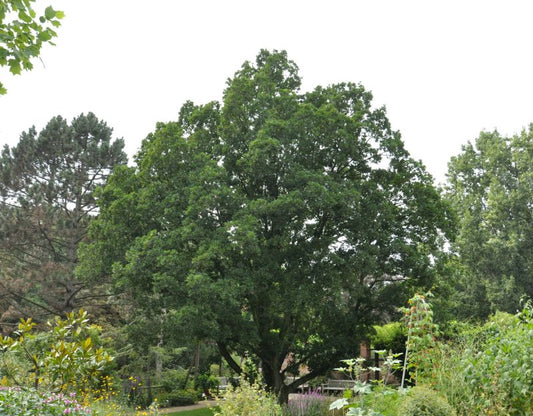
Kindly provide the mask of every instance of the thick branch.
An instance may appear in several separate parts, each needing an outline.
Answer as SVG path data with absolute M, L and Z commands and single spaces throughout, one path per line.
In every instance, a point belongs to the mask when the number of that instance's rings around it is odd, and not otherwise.
M 288 386 L 289 390 L 291 391 L 295 391 L 299 386 L 304 384 L 309 381 L 323 374 L 327 369 L 328 368 L 324 367 L 312 371 L 295 380 L 291 383 Z
M 217 342 L 217 345 L 222 356 L 226 361 L 230 367 L 231 368 L 238 374 L 242 374 L 242 369 L 232 357 L 228 350 L 226 345 L 220 342 Z

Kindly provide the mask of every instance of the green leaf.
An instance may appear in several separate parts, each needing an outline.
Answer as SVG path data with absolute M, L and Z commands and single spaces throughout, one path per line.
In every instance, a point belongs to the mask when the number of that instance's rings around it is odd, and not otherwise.
M 21 66 L 19 61 L 17 60 L 10 60 L 9 64 L 10 70 L 11 73 L 16 74 L 20 74 L 21 72 Z
M 49 41 L 52 37 L 52 35 L 47 31 L 43 31 L 38 34 L 38 39 L 44 42 Z
M 56 11 L 51 7 L 53 6 L 48 6 L 45 10 L 45 16 L 47 20 L 51 20 L 55 18 L 56 16 Z
M 330 410 L 336 410 L 343 409 L 344 407 L 349 405 L 349 404 L 348 400 L 343 398 L 344 399 L 338 399 L 331 403 L 329 407 Z
M 18 16 L 21 20 L 27 23 L 31 22 L 32 20 L 32 19 L 27 13 L 22 10 L 20 12 L 19 10 Z

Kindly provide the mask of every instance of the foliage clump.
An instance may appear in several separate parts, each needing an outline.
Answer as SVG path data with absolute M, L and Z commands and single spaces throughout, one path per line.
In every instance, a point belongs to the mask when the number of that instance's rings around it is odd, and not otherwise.
M 432 306 L 428 299 L 433 296 L 431 292 L 427 292 L 425 295 L 416 293 L 408 302 L 409 308 L 401 308 L 405 315 L 405 319 L 407 326 L 407 334 L 406 351 L 401 385 L 404 386 L 405 376 L 407 367 L 413 371 L 411 378 L 416 382 L 422 380 L 419 377 L 431 378 L 433 369 L 435 365 L 433 350 L 438 347 L 437 338 L 439 331 L 438 325 L 433 322 L 433 313 Z
M 440 342 L 439 348 L 432 350 L 432 359 L 435 364 L 430 378 L 424 378 L 424 382 L 444 396 L 460 415 L 480 414 L 485 415 L 520 415 L 533 414 L 533 351 L 533 310 L 529 302 L 522 312 L 515 315 L 499 312 L 494 315 L 483 326 L 472 326 L 464 325 L 449 343 Z
M 36 324 L 30 319 L 21 321 L 16 332 L 11 336 L 7 336 L 0 340 L 0 346 L 2 351 L 0 365 L 0 375 L 2 379 L 2 384 L 7 385 L 39 388 L 43 384 L 47 389 L 56 391 L 79 390 L 85 390 L 99 382 L 99 376 L 112 362 L 113 358 L 102 346 L 99 339 L 100 330 L 97 326 L 89 324 L 89 320 L 85 311 L 81 310 L 67 314 L 65 319 L 56 318 L 55 323 L 49 323 L 51 331 L 35 334 L 33 330 Z
M 417 386 L 411 389 L 400 406 L 398 414 L 405 416 L 455 416 L 456 412 L 445 399 L 436 392 L 426 387 L 421 386 Z
M 495 409 L 500 409 L 498 414 L 531 414 L 533 409 L 533 309 L 530 302 L 523 311 L 513 316 L 506 314 L 497 314 L 484 326 L 484 330 L 490 333 L 482 344 L 467 351 L 465 358 L 465 379 L 472 388 L 472 397 L 484 399 L 478 401 L 477 406 L 481 412 L 490 408 Z
M 374 349 L 399 352 L 404 351 L 407 338 L 407 330 L 405 324 L 401 322 L 392 322 L 378 326 L 374 326 L 375 333 L 369 338 Z
M 165 392 L 158 395 L 158 401 L 164 406 L 170 407 L 175 406 L 182 406 L 191 405 L 197 403 L 199 399 L 199 394 L 197 390 L 191 389 L 180 389 L 169 392 Z
M 263 388 L 256 384 L 251 385 L 244 382 L 241 386 L 235 388 L 231 388 L 224 394 L 224 400 L 219 402 L 219 410 L 214 411 L 214 416 L 282 416 L 282 411 L 281 407 L 274 396 L 266 392 Z
M 36 0 L 2 0 L 0 4 L 0 66 L 8 66 L 11 73 L 18 76 L 23 70 L 31 70 L 33 66 L 32 59 L 39 56 L 42 46 L 47 43 L 53 45 L 52 39 L 58 35 L 54 29 L 60 26 L 60 21 L 64 16 L 63 12 L 54 10 L 52 6 L 48 6 L 42 15 L 38 16 L 31 3 Z M 0 81 L 0 95 L 5 94 L 6 90 Z

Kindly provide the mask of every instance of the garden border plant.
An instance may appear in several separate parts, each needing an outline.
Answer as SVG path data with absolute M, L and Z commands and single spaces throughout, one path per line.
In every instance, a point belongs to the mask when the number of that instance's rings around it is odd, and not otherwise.
M 384 360 L 382 368 L 374 367 L 364 367 L 365 358 L 360 357 L 341 361 L 346 366 L 337 368 L 334 370 L 341 371 L 357 382 L 354 387 L 345 391 L 342 398 L 331 403 L 329 409 L 347 411 L 346 416 L 388 416 L 380 411 L 386 411 L 385 406 L 385 397 L 390 396 L 388 402 L 395 401 L 402 395 L 403 391 L 401 390 L 390 388 L 387 384 L 388 375 L 401 367 L 401 361 L 398 357 L 402 355 L 401 353 L 394 353 L 379 349 L 376 353 Z M 371 382 L 361 381 L 362 375 L 370 371 L 385 374 L 379 379 Z M 371 401 L 365 398 L 372 396 Z M 354 400 L 358 397 L 358 401 Z
M 86 311 L 81 310 L 77 312 L 67 313 L 65 320 L 57 317 L 54 322 L 47 322 L 51 330 L 37 334 L 33 332 L 36 325 L 31 318 L 22 319 L 13 335 L 3 337 L 0 341 L 2 353 L 0 372 L 3 385 L 31 386 L 37 390 L 43 383 L 45 388 L 57 392 L 71 390 L 84 391 L 99 383 L 99 376 L 113 360 L 111 356 L 100 344 L 99 337 L 101 330 L 98 326 L 89 324 L 89 320 Z M 25 375 L 21 368 L 26 367 Z
M 434 357 L 431 352 L 437 347 L 437 337 L 439 334 L 439 326 L 433 322 L 433 316 L 432 305 L 427 299 L 434 296 L 429 290 L 427 293 L 423 294 L 416 293 L 413 297 L 408 300 L 409 307 L 399 309 L 404 312 L 407 323 L 407 336 L 406 349 L 402 374 L 401 387 L 405 387 L 405 380 L 408 368 L 414 372 L 411 376 L 412 381 L 416 383 L 420 375 L 430 372 L 434 365 Z M 432 376 L 429 374 L 424 374 L 428 377 Z

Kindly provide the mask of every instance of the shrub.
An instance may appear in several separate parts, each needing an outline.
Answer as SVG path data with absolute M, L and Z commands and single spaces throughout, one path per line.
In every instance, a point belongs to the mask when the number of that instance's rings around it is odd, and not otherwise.
M 520 314 L 514 315 L 498 312 L 483 326 L 474 327 L 467 325 L 457 329 L 453 341 L 447 344 L 442 344 L 432 352 L 433 360 L 437 364 L 432 371 L 432 378 L 426 381 L 444 396 L 460 415 L 526 415 L 533 414 L 533 338 L 533 310 L 529 303 Z
M 398 414 L 404 416 L 453 416 L 456 414 L 454 410 L 443 397 L 438 395 L 434 390 L 421 386 L 416 386 L 410 390 L 401 404 L 399 409 Z
M 162 374 L 160 382 L 165 392 L 170 392 L 177 389 L 182 389 L 186 388 L 187 371 L 181 368 L 177 369 L 165 369 Z
M 219 402 L 219 410 L 215 411 L 213 416 L 282 416 L 282 408 L 278 405 L 275 397 L 269 394 L 257 385 L 250 385 L 247 383 L 242 383 L 242 385 L 236 388 L 229 388 L 224 395 L 224 400 Z
M 181 389 L 179 390 L 175 390 L 171 392 L 159 394 L 158 396 L 158 400 L 162 405 L 169 406 L 182 406 L 191 405 L 197 403 L 199 399 L 199 395 L 197 391 L 193 389 Z
M 195 388 L 203 393 L 207 396 L 210 394 L 210 390 L 218 388 L 218 383 L 219 381 L 217 377 L 209 374 L 200 374 L 195 381 Z
M 488 411 L 497 411 L 499 415 L 512 415 L 533 414 L 533 307 L 529 303 L 522 312 L 514 316 L 506 314 L 497 314 L 483 327 L 491 334 L 480 347 L 466 351 L 464 362 L 465 373 L 465 379 L 472 388 L 473 396 L 479 398 L 474 410 L 480 413 Z
M 432 378 L 427 380 L 428 386 L 439 392 L 457 412 L 458 414 L 465 415 L 480 414 L 473 411 L 472 404 L 476 399 L 471 391 L 471 386 L 465 378 L 465 360 L 469 358 L 468 345 L 469 341 L 465 339 L 461 336 L 452 343 L 442 343 L 432 352 L 434 360 L 437 364 L 432 371 Z
M 107 400 L 102 402 L 102 401 L 91 404 L 91 416 L 157 416 L 161 415 L 159 408 L 159 404 L 155 402 L 143 409 L 138 408 L 135 410 L 118 401 L 112 400 Z
M 374 387 L 371 393 L 364 396 L 364 408 L 371 409 L 377 414 L 385 416 L 403 416 L 397 412 L 398 407 L 405 393 L 406 389 L 398 389 L 380 385 Z
M 22 319 L 18 326 L 18 330 L 9 337 L 0 338 L 0 347 L 2 352 L 0 366 L 0 374 L 3 379 L 3 383 L 37 388 L 42 385 L 51 390 L 60 390 L 64 392 L 68 389 L 80 390 L 88 388 L 98 384 L 100 375 L 108 368 L 113 359 L 110 355 L 102 346 L 99 338 L 100 328 L 94 325 L 89 325 L 86 311 L 81 310 L 67 314 L 65 319 L 56 318 L 54 323 L 48 323 L 50 331 L 37 334 L 33 331 L 36 324 L 30 318 L 26 320 Z

